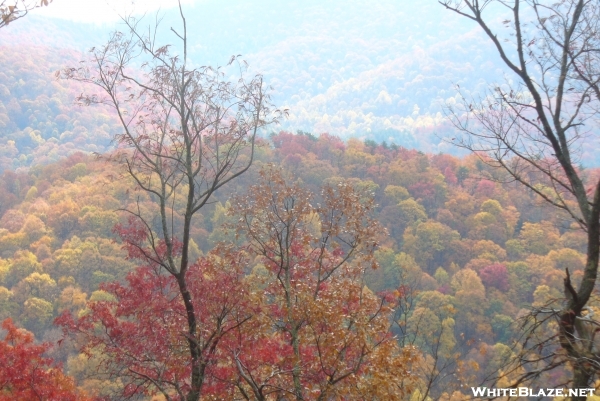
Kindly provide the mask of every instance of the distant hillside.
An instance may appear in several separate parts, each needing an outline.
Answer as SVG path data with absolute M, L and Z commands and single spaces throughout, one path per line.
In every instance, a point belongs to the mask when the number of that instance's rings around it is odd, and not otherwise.
M 414 2 L 389 0 L 370 2 L 333 0 L 329 1 L 279 2 L 272 0 L 254 3 L 239 0 L 228 2 L 225 8 L 220 1 L 209 0 L 186 8 L 193 64 L 224 65 L 232 54 L 241 54 L 249 63 L 252 71 L 261 72 L 272 87 L 274 103 L 290 108 L 290 117 L 281 128 L 291 131 L 301 130 L 318 134 L 325 132 L 345 138 L 354 137 L 383 141 L 434 153 L 441 152 L 460 153 L 441 139 L 453 136 L 452 129 L 445 120 L 442 106 L 456 95 L 454 87 L 457 83 L 466 94 L 483 94 L 491 82 L 504 83 L 505 73 L 493 49 L 475 26 L 447 11 L 434 0 Z M 0 32 L 0 43 L 8 47 L 0 56 L 3 67 L 13 63 L 12 53 L 36 57 L 38 46 L 83 50 L 105 43 L 110 28 L 42 18 L 32 15 Z M 46 71 L 76 63 L 77 56 L 70 52 L 71 57 L 60 59 L 56 53 L 48 60 L 43 56 L 34 64 Z M 596 141 L 583 148 L 583 162 L 588 165 L 600 165 L 600 144 Z M 179 25 L 178 16 L 171 11 L 163 19 L 164 28 Z M 0 84 L 11 86 L 6 82 L 22 80 L 28 84 L 26 76 L 0 78 Z M 164 43 L 174 43 L 175 36 L 165 28 L 163 35 Z M 1 100 L 7 106 L 5 92 Z M 73 101 L 65 97 L 63 105 Z
M 80 53 L 64 49 L 60 50 L 39 46 L 17 47 L 0 46 L 0 171 L 39 164 L 45 164 L 56 161 L 77 151 L 94 152 L 103 153 L 107 150 L 113 136 L 119 128 L 112 113 L 106 107 L 80 108 L 74 104 L 76 97 L 85 89 L 80 85 L 55 79 L 54 72 L 60 68 L 77 62 Z

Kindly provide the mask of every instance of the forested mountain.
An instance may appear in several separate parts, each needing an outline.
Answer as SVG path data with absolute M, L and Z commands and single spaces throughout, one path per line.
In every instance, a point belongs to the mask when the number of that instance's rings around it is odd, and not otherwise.
M 290 109 L 290 115 L 281 128 L 294 132 L 298 130 L 390 142 L 406 147 L 434 153 L 442 151 L 457 154 L 458 150 L 441 139 L 453 137 L 453 129 L 444 119 L 443 105 L 456 97 L 455 85 L 476 96 L 483 95 L 491 83 L 503 84 L 510 77 L 492 48 L 476 27 L 443 10 L 436 1 L 412 2 L 381 1 L 374 4 L 336 1 L 320 2 L 231 2 L 224 8 L 219 1 L 185 5 L 195 18 L 187 23 L 191 40 L 190 57 L 195 65 L 225 65 L 232 54 L 240 54 L 248 61 L 251 71 L 262 73 L 273 88 L 274 103 Z M 105 43 L 112 28 L 119 28 L 118 24 L 93 25 L 38 17 L 33 14 L 2 32 L 2 71 L 15 71 L 1 83 L 10 90 L 12 85 L 24 85 L 15 95 L 16 99 L 40 102 L 38 89 L 43 79 L 46 90 L 57 85 L 67 91 L 82 92 L 81 88 L 69 89 L 61 83 L 53 82 L 52 72 L 63 67 L 76 67 L 88 49 Z M 598 143 L 592 142 L 581 152 L 584 165 L 598 165 Z M 179 26 L 175 9 L 166 9 L 162 25 Z M 66 58 L 59 58 L 55 48 L 80 51 Z M 56 127 L 59 144 L 71 141 L 58 138 L 66 130 L 73 133 L 72 128 Z M 21 119 L 12 123 L 21 130 L 26 129 L 26 117 L 13 116 Z M 24 72 L 23 56 L 36 66 L 28 69 L 28 74 L 18 75 Z M 164 32 L 164 43 L 171 43 L 176 36 Z M 6 90 L 2 90 L 0 102 L 7 108 Z M 60 99 L 64 107 L 71 107 L 73 100 Z M 50 119 L 65 113 L 55 110 Z M 30 107 L 19 105 L 25 115 Z M 501 13 L 496 24 L 501 25 Z
M 489 38 L 463 12 L 468 2 L 407 1 L 228 1 L 183 1 L 186 25 L 174 6 L 159 14 L 161 28 L 145 37 L 152 14 L 140 23 L 81 23 L 36 15 L 34 2 L 28 16 L 0 26 L 0 368 L 0 399 L 85 400 L 337 400 L 458 401 L 472 398 L 472 386 L 596 387 L 599 362 L 597 274 L 600 202 L 597 50 L 600 8 L 588 1 L 575 39 L 555 40 L 567 34 L 554 17 L 536 16 L 528 7 L 523 24 L 505 15 L 504 2 L 484 2 Z M 547 11 L 571 17 L 573 0 L 549 5 Z M 515 50 L 513 29 L 522 28 L 526 38 Z M 14 12 L 0 0 L 2 15 Z M 110 36 L 114 28 L 130 32 Z M 508 50 L 501 61 L 496 49 Z
M 77 151 L 102 153 L 108 150 L 112 138 L 117 131 L 116 120 L 107 107 L 99 107 L 93 110 L 78 107 L 74 104 L 77 96 L 84 90 L 81 85 L 55 80 L 54 73 L 66 64 L 77 63 L 80 53 L 64 49 L 60 50 L 42 46 L 14 47 L 0 46 L 0 170 L 11 169 L 54 162 Z
M 230 188 L 217 194 L 217 202 L 205 209 L 193 230 L 193 258 L 209 254 L 219 241 L 236 241 L 232 227 L 236 205 L 230 198 L 232 194 L 243 194 L 259 180 L 258 173 L 271 165 L 282 166 L 288 179 L 315 193 L 324 185 L 346 183 L 376 202 L 374 217 L 388 230 L 375 252 L 378 268 L 367 268 L 364 284 L 371 292 L 394 298 L 397 305 L 391 330 L 404 347 L 417 346 L 419 358 L 412 363 L 417 394 L 429 388 L 431 399 L 461 399 L 461 384 L 478 382 L 501 367 L 513 355 L 519 317 L 530 305 L 543 305 L 559 296 L 565 267 L 569 268 L 577 281 L 584 265 L 583 233 L 566 224 L 566 217 L 538 202 L 535 196 L 519 186 L 504 186 L 493 182 L 501 176 L 474 157 L 460 159 L 447 155 L 429 155 L 414 150 L 352 139 L 347 142 L 330 135 L 293 134 L 280 132 L 261 144 L 257 163 Z M 51 322 L 65 310 L 80 316 L 87 310 L 86 301 L 114 300 L 116 288 L 101 283 L 124 279 L 133 269 L 113 228 L 128 218 L 115 210 L 140 202 L 139 207 L 152 209 L 152 200 L 132 190 L 132 184 L 110 163 L 77 153 L 60 162 L 18 173 L 6 171 L 1 178 L 0 265 L 1 320 L 9 316 L 43 340 L 54 341 L 62 336 Z M 78 385 L 91 394 L 108 394 L 121 386 L 117 380 L 93 378 L 94 361 L 64 346 L 55 348 L 51 356 L 63 362 L 67 373 L 75 377 Z M 258 260 L 245 267 L 247 272 L 261 270 Z M 590 179 L 598 173 L 589 171 Z

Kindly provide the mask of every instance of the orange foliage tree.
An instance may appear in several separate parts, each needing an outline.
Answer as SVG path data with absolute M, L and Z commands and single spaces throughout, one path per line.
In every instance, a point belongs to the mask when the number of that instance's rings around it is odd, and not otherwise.
M 47 6 L 52 0 L 31 1 L 21 0 L 2 0 L 0 3 L 0 28 L 7 26 L 10 23 L 24 16 L 32 9 L 42 6 Z
M 411 391 L 412 379 L 410 371 L 414 356 L 410 349 L 400 349 L 390 332 L 392 310 L 391 297 L 381 297 L 372 293 L 364 284 L 365 270 L 378 267 L 373 254 L 383 229 L 372 215 L 375 206 L 371 194 L 361 193 L 344 181 L 335 186 L 324 186 L 319 197 L 286 179 L 280 170 L 271 167 L 262 171 L 260 183 L 250 188 L 246 195 L 234 198 L 231 210 L 239 219 L 238 232 L 246 236 L 250 252 L 257 256 L 260 264 L 255 270 L 265 314 L 260 325 L 253 327 L 253 333 L 243 338 L 234 356 L 241 381 L 238 385 L 241 392 L 256 400 L 272 399 L 273 395 L 300 400 L 339 399 L 400 399 Z

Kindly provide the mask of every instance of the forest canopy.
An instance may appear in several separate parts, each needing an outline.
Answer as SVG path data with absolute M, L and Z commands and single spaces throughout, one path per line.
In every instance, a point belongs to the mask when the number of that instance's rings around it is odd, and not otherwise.
M 211 20 L 190 18 L 184 4 L 151 23 L 128 16 L 103 45 L 97 36 L 108 28 L 42 21 L 33 15 L 0 30 L 0 334 L 0 399 L 79 400 L 366 400 L 455 401 L 473 398 L 470 388 L 546 387 L 600 387 L 596 319 L 600 304 L 595 284 L 600 248 L 600 175 L 596 129 L 599 98 L 597 60 L 597 4 L 583 0 L 569 0 L 544 7 L 536 0 L 510 3 L 448 0 L 434 6 L 381 2 L 368 9 L 360 2 L 316 4 L 297 5 L 261 6 L 250 12 L 246 3 L 234 2 L 226 9 L 209 2 L 202 7 L 216 12 Z M 515 17 L 500 22 L 483 16 L 494 5 L 507 6 Z M 199 35 L 225 21 L 234 27 L 207 44 Z M 249 21 L 258 14 L 271 30 L 248 35 Z M 249 54 L 221 57 L 232 41 Z M 455 14 L 474 22 L 484 35 L 458 24 Z M 562 21 L 572 21 L 573 30 L 560 30 Z M 414 14 L 409 25 L 398 23 Z

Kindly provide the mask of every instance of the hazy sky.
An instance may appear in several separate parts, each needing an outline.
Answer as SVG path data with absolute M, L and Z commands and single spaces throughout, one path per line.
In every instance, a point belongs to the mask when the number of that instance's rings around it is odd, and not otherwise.
M 74 21 L 99 24 L 115 22 L 119 20 L 119 15 L 124 15 L 133 11 L 136 14 L 140 14 L 150 11 L 154 11 L 160 8 L 164 10 L 178 6 L 177 0 L 70 0 L 54 0 L 50 5 L 33 11 L 36 15 L 61 18 Z M 182 0 L 182 4 L 187 5 L 199 2 L 198 0 Z

